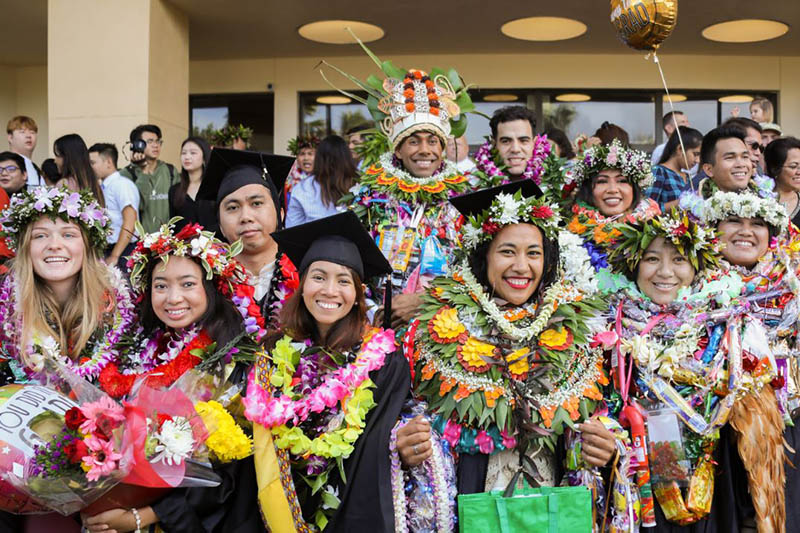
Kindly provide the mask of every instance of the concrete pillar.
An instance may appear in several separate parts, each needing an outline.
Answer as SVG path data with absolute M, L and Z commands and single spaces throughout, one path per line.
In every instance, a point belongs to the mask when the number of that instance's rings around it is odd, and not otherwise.
M 164 0 L 48 0 L 48 102 L 49 136 L 51 142 L 63 134 L 79 133 L 89 146 L 96 142 L 114 142 L 120 150 L 137 124 L 154 123 L 162 129 L 164 141 L 161 158 L 175 164 L 179 162 L 179 145 L 188 134 L 189 36 L 187 16 Z M 127 165 L 127 161 L 121 155 L 119 166 Z

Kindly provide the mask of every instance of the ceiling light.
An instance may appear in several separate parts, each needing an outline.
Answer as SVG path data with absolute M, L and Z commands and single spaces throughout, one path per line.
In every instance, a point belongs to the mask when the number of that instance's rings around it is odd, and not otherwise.
M 519 100 L 519 96 L 518 95 L 503 93 L 498 93 L 494 94 L 490 94 L 483 97 L 483 101 L 490 102 L 511 102 Z
M 590 95 L 577 93 L 566 93 L 555 96 L 555 100 L 562 102 L 583 102 L 590 101 L 591 99 Z
M 670 94 L 669 96 L 671 99 L 673 103 L 678 102 L 682 102 L 687 100 L 687 96 L 682 94 Z M 663 96 L 663 102 L 668 102 L 669 100 L 666 93 Z
M 320 104 L 348 104 L 352 102 L 352 100 L 346 96 L 332 95 L 327 96 L 321 96 L 316 98 L 316 102 Z
M 356 42 L 352 35 L 345 29 L 349 28 L 363 42 L 370 42 L 375 41 L 383 37 L 385 33 L 383 29 L 378 26 L 371 24 L 357 21 L 345 20 L 324 20 L 306 24 L 297 29 L 300 36 L 312 41 L 330 44 L 354 44 Z
M 587 31 L 587 25 L 577 20 L 559 17 L 529 17 L 509 21 L 501 26 L 501 32 L 510 38 L 533 41 L 554 41 L 570 39 L 580 36 Z
M 716 24 L 706 27 L 702 32 L 703 37 L 709 40 L 713 41 L 729 43 L 748 43 L 765 41 L 777 38 L 785 34 L 789 31 L 789 26 L 781 22 L 761 19 L 740 19 Z
M 722 103 L 747 103 L 752 101 L 754 97 L 747 95 L 731 95 L 727 96 L 721 97 L 717 100 Z

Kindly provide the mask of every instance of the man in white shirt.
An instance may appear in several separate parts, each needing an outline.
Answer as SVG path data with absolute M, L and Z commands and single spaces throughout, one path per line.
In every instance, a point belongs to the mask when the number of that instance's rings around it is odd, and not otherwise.
M 657 165 L 662 155 L 667 142 L 678 126 L 690 126 L 688 118 L 682 111 L 677 110 L 664 114 L 661 125 L 665 134 L 663 143 L 655 147 L 652 153 L 651 160 L 651 165 Z
M 135 233 L 135 223 L 138 217 L 140 195 L 136 185 L 129 179 L 121 175 L 117 169 L 118 150 L 113 144 L 105 143 L 96 143 L 89 148 L 89 156 L 91 165 L 101 184 L 108 214 L 111 221 L 111 235 L 109 239 L 109 244 L 105 252 L 107 265 L 112 265 L 116 264 L 121 270 L 126 271 L 127 256 L 132 252 L 136 240 Z
M 38 167 L 32 162 L 31 158 L 36 146 L 38 133 L 38 127 L 34 119 L 30 117 L 21 115 L 11 118 L 7 124 L 7 129 L 9 148 L 10 151 L 18 154 L 23 157 L 26 166 L 25 170 L 27 174 L 27 186 L 33 186 L 44 185 Z

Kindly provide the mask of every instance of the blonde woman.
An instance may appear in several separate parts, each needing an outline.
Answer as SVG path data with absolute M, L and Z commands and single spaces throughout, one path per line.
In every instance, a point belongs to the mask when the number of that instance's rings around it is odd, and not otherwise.
M 2 233 L 16 253 L 7 276 L 0 283 L 0 356 L 7 360 L 15 380 L 33 379 L 42 368 L 45 358 L 55 358 L 86 379 L 95 380 L 103 368 L 119 356 L 115 345 L 134 323 L 135 317 L 129 291 L 119 271 L 104 264 L 101 259 L 105 246 L 109 220 L 105 212 L 88 191 L 74 192 L 68 190 L 42 187 L 20 193 L 14 196 L 0 218 Z

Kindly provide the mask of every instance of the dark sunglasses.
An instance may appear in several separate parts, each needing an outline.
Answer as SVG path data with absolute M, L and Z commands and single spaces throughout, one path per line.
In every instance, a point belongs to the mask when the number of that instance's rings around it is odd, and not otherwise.
M 765 149 L 765 146 L 754 141 L 748 145 L 750 149 L 756 150 L 756 149 L 763 153 Z

